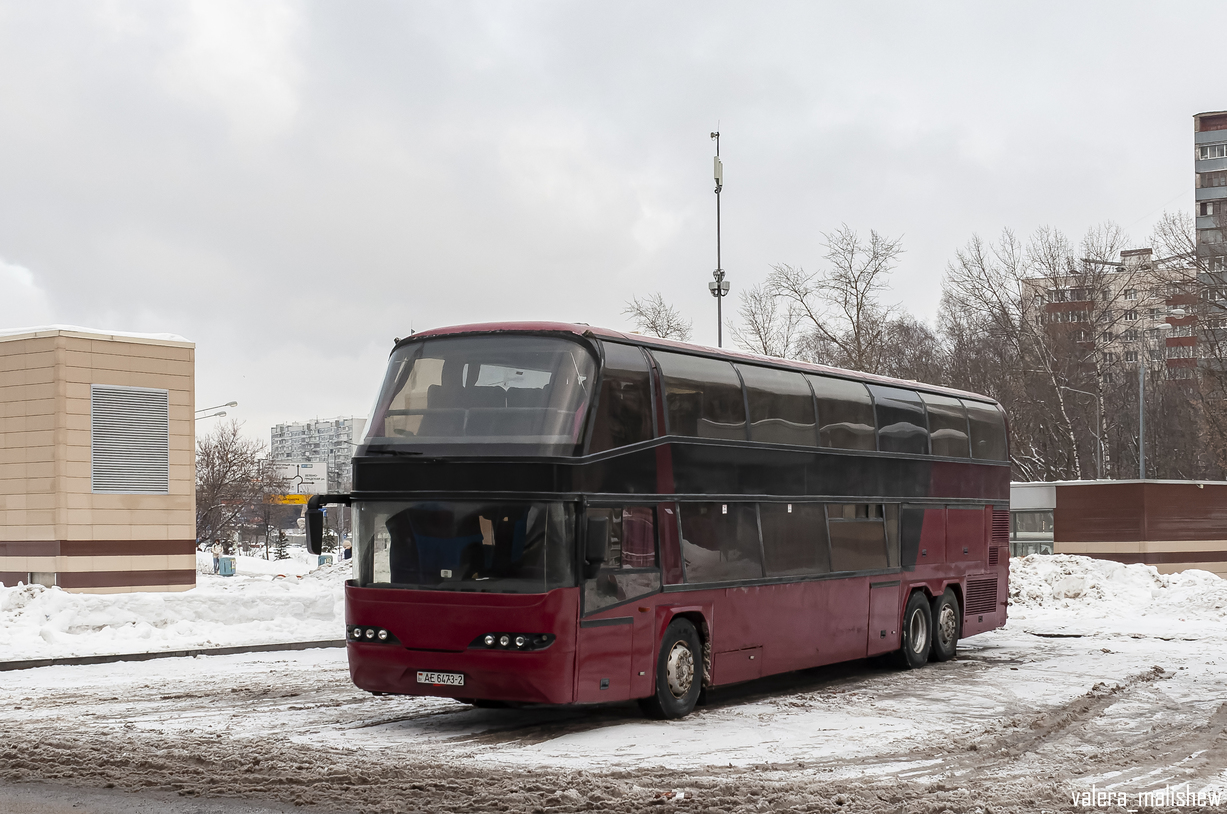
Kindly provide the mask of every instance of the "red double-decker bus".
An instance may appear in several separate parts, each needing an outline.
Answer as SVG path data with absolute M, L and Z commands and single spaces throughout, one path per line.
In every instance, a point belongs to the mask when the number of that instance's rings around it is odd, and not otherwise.
M 682 717 L 692 710 L 704 689 L 831 663 L 891 653 L 905 669 L 954 656 L 958 639 L 1003 625 L 1007 616 L 1009 466 L 1005 416 L 993 399 L 943 388 L 568 324 L 518 323 L 464 326 L 421 332 L 397 343 L 364 439 L 353 458 L 353 493 L 315 497 L 308 506 L 310 540 L 318 548 L 322 503 L 353 505 L 354 573 L 345 590 L 349 665 L 354 684 L 370 692 L 442 696 L 481 705 L 598 703 L 636 699 L 653 717 Z

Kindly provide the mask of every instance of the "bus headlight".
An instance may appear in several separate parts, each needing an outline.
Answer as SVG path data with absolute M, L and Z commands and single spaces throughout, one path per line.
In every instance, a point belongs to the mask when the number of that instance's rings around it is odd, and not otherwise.
M 533 651 L 546 649 L 554 642 L 557 637 L 553 634 L 515 633 L 489 633 L 476 637 L 468 647 L 478 649 Z

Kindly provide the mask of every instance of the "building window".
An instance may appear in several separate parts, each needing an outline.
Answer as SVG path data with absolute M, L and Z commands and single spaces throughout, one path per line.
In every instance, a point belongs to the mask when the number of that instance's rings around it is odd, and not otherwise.
M 1205 160 L 1227 157 L 1227 143 L 1203 145 L 1198 148 L 1198 159 Z
M 1227 186 L 1227 171 L 1216 171 L 1214 172 L 1208 172 L 1199 174 L 1201 188 L 1219 187 Z
M 1138 321 L 1138 311 L 1132 309 L 1124 312 L 1124 319 L 1127 321 Z
M 1105 364 L 1113 364 L 1116 360 L 1116 354 L 1113 352 L 1105 352 L 1103 356 L 1103 360 Z
M 1137 362 L 1138 355 L 1137 351 L 1133 350 L 1128 350 L 1124 352 L 1124 360 L 1127 362 Z
M 1130 300 L 1135 300 L 1138 298 L 1138 294 L 1137 289 L 1133 288 L 1129 288 L 1124 291 L 1124 295 L 1125 299 Z
M 1201 216 L 1211 216 L 1215 214 L 1216 209 L 1214 201 L 1205 201 L 1198 204 L 1198 214 Z
M 167 390 L 146 388 L 91 385 L 91 473 L 92 491 L 96 493 L 132 493 L 169 494 L 169 402 Z

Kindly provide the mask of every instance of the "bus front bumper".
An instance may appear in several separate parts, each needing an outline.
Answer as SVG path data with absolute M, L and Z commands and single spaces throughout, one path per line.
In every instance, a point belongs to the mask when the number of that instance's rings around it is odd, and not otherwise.
M 578 589 L 560 589 L 543 594 L 461 594 L 456 592 L 361 588 L 348 583 L 345 590 L 347 632 L 357 626 L 382 628 L 391 634 L 389 642 L 357 641 L 347 634 L 347 651 L 351 677 L 357 687 L 372 692 L 528 703 L 561 704 L 574 701 L 575 633 L 578 604 Z M 554 640 L 543 649 L 487 648 L 479 644 L 486 634 L 551 634 Z

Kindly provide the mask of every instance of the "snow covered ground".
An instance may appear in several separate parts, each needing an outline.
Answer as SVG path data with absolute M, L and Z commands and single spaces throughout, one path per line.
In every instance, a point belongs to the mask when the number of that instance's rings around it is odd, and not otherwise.
M 905 673 L 864 661 L 769 678 L 714 693 L 711 703 L 680 722 L 646 721 L 632 703 L 593 708 L 479 710 L 442 699 L 370 696 L 352 687 L 342 649 L 36 669 L 4 674 L 0 687 L 0 777 L 177 790 L 183 795 L 228 794 L 349 811 L 450 810 L 558 811 L 687 809 L 693 811 L 726 810 L 1001 812 L 1084 810 L 1073 796 L 1094 790 L 1135 795 L 1187 784 L 1192 791 L 1227 792 L 1227 582 L 1206 573 L 1160 576 L 1153 568 L 1050 555 L 1012 562 L 1011 619 L 1008 627 L 962 641 L 958 659 Z M 334 571 L 295 580 L 249 578 L 196 589 L 234 609 L 229 625 L 259 624 L 240 617 L 268 603 L 266 591 L 281 590 L 287 603 L 312 595 L 333 600 L 342 575 Z M 1227 810 L 1227 799 L 1219 807 L 1159 806 L 1155 811 Z M 236 601 L 248 592 L 259 601 Z
M 197 574 L 197 586 L 189 591 L 166 593 L 80 594 L 39 585 L 0 587 L 0 661 L 188 649 L 206 647 L 321 640 L 343 638 L 343 583 L 353 569 L 348 561 L 313 570 L 306 557 L 275 561 L 239 556 L 234 577 L 213 576 L 211 555 L 200 553 L 197 560 L 208 572 Z

